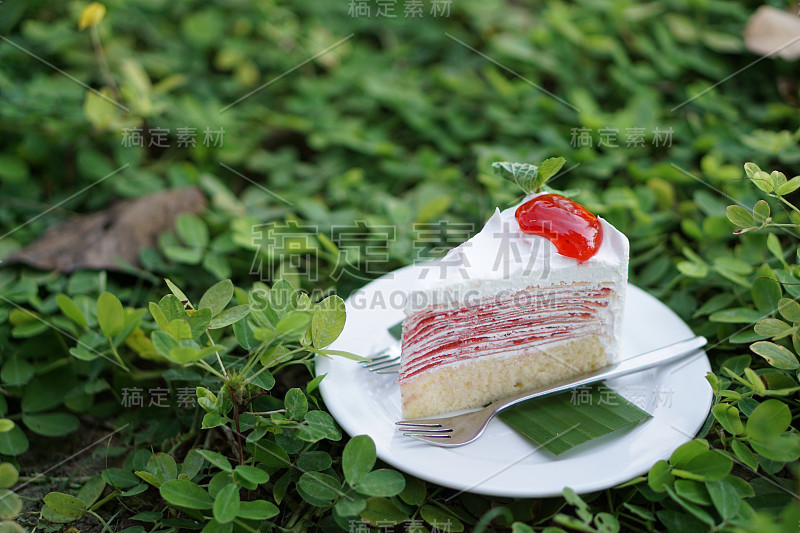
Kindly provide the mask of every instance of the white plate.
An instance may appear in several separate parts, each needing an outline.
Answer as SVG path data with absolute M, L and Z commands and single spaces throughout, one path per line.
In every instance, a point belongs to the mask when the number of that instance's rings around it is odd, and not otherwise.
M 711 367 L 705 353 L 671 365 L 610 381 L 608 385 L 653 415 L 649 420 L 578 446 L 558 456 L 539 450 L 497 418 L 491 421 L 484 435 L 474 442 L 457 448 L 440 448 L 400 435 L 394 423 L 401 419 L 400 396 L 396 376 L 369 373 L 356 362 L 342 358 L 317 358 L 316 374 L 327 374 L 319 388 L 332 415 L 350 436 L 368 434 L 375 442 L 378 457 L 394 467 L 426 480 L 455 489 L 489 495 L 515 497 L 546 497 L 560 495 L 565 486 L 584 493 L 611 487 L 645 473 L 656 461 L 668 458 L 675 448 L 692 438 L 703 424 L 712 403 L 712 391 L 704 377 Z M 413 285 L 419 267 L 412 265 L 389 274 L 370 283 L 348 299 L 346 325 L 340 337 L 330 348 L 370 355 L 394 342 L 387 329 L 403 319 L 402 300 L 407 289 Z M 623 356 L 628 357 L 692 337 L 691 329 L 666 306 L 640 289 L 629 284 L 624 323 Z

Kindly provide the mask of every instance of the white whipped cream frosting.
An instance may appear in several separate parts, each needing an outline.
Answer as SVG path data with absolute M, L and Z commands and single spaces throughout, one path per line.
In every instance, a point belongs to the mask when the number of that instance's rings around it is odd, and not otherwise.
M 515 217 L 516 208 L 540 194 L 531 194 L 518 204 L 502 211 L 497 209 L 479 233 L 450 251 L 442 258 L 423 265 L 419 277 L 409 295 L 406 313 L 412 313 L 430 305 L 443 304 L 463 304 L 504 291 L 519 291 L 531 286 L 546 287 L 577 282 L 588 282 L 592 284 L 612 282 L 617 290 L 623 293 L 627 279 L 629 244 L 624 234 L 599 217 L 603 233 L 601 245 L 593 256 L 581 263 L 576 259 L 559 254 L 556 246 L 545 237 L 523 233 Z

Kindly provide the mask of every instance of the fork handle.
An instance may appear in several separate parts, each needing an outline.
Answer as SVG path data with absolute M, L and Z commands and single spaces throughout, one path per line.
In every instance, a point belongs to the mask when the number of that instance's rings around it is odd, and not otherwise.
M 577 387 L 623 376 L 679 360 L 693 353 L 707 344 L 707 338 L 700 336 L 690 339 L 682 341 L 648 352 L 635 356 L 576 378 L 572 378 L 531 391 L 526 392 L 491 403 L 484 410 L 491 411 L 495 414 L 509 407 L 531 399 L 565 391 Z

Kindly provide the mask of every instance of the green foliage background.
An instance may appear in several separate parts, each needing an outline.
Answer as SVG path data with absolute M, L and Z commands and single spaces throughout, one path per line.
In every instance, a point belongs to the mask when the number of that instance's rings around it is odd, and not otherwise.
M 0 454 L 29 476 L 46 468 L 41 452 L 89 429 L 121 429 L 102 477 L 53 483 L 51 496 L 0 512 L 26 525 L 96 513 L 115 530 L 162 531 L 182 528 L 292 530 L 347 529 L 349 520 L 420 520 L 424 529 L 441 519 L 476 530 L 543 530 L 796 531 L 800 510 L 794 498 L 799 450 L 796 421 L 798 290 L 797 233 L 791 187 L 779 189 L 800 160 L 796 65 L 755 56 L 742 49 L 742 27 L 760 2 L 704 0 L 586 0 L 537 3 L 488 0 L 453 0 L 449 17 L 432 17 L 428 1 L 422 18 L 404 18 L 402 1 L 394 18 L 348 16 L 348 1 L 228 2 L 108 1 L 106 18 L 93 30 L 78 31 L 77 22 L 86 3 L 5 0 L 0 12 L 0 258 L 37 238 L 49 226 L 70 214 L 95 211 L 116 200 L 185 185 L 199 185 L 211 199 L 209 209 L 161 238 L 157 249 L 145 252 L 135 276 L 81 271 L 68 275 L 7 266 L 0 269 L 0 408 L 15 427 L 0 426 Z M 206 447 L 232 449 L 221 431 L 200 428 L 199 410 L 123 409 L 118 394 L 131 385 L 220 386 L 213 376 L 178 368 L 108 324 L 97 323 L 97 298 L 109 291 L 127 308 L 122 326 L 138 327 L 146 340 L 159 328 L 145 309 L 168 293 L 159 278 L 168 276 L 194 300 L 221 279 L 233 278 L 239 303 L 248 301 L 254 263 L 307 290 L 334 290 L 344 298 L 368 278 L 366 258 L 350 257 L 357 267 L 334 277 L 339 250 L 320 236 L 302 255 L 320 265 L 315 280 L 280 261 L 290 250 L 262 250 L 253 229 L 288 220 L 316 226 L 322 235 L 361 219 L 370 227 L 396 226 L 387 259 L 368 268 L 388 271 L 414 260 L 413 222 L 482 222 L 491 208 L 510 205 L 518 193 L 490 170 L 496 160 L 536 162 L 557 154 L 568 161 L 553 187 L 580 190 L 576 199 L 617 226 L 632 241 L 631 281 L 662 299 L 710 342 L 716 407 L 698 439 L 627 486 L 589 495 L 540 500 L 489 499 L 467 494 L 445 503 L 451 491 L 394 473 L 379 474 L 366 490 L 358 477 L 373 473 L 368 451 L 357 468 L 345 467 L 343 441 L 323 413 L 308 420 L 304 411 L 325 413 L 308 371 L 311 351 L 283 361 L 273 351 L 263 364 L 277 383 L 258 403 L 264 412 L 284 408 L 295 416 L 265 418 L 263 441 L 319 475 L 302 481 L 286 463 L 259 464 L 264 476 L 188 450 L 199 435 Z M 279 511 L 266 522 L 230 518 L 206 507 L 210 493 L 230 503 L 241 488 L 248 501 L 264 501 Z M 122 146 L 123 129 L 170 128 L 169 148 Z M 244 353 L 234 325 L 221 328 L 209 342 L 223 345 L 230 365 Z M 113 350 L 139 373 L 132 375 L 81 351 L 75 337 L 94 349 Z M 43 59 L 115 101 L 111 75 L 127 112 L 42 63 Z M 177 147 L 176 129 L 197 128 L 197 147 Z M 202 131 L 225 129 L 223 146 L 202 146 Z M 55 295 L 66 293 L 81 311 L 86 325 L 65 308 Z M 625 146 L 628 128 L 644 129 L 644 146 Z M 572 143 L 576 128 L 587 128 L 593 139 L 592 147 Z M 228 409 L 221 394 L 203 408 L 222 417 Z M 617 129 L 616 147 L 599 145 L 603 128 Z M 655 146 L 655 131 L 672 131 L 670 144 Z M 204 492 L 188 503 L 176 495 L 193 493 L 183 482 Z M 92 44 L 92 31 L 102 43 L 107 69 Z M 301 339 L 284 337 L 272 347 L 296 346 Z M 354 494 L 349 506 L 330 484 Z M 222 109 L 265 83 L 265 87 L 227 110 Z M 767 171 L 764 175 L 741 166 L 749 160 Z M 345 38 L 344 42 L 312 61 L 296 66 Z M 747 232 L 734 236 L 732 221 Z M 0 484 L 14 488 L 12 474 Z M 117 305 L 104 295 L 105 309 Z

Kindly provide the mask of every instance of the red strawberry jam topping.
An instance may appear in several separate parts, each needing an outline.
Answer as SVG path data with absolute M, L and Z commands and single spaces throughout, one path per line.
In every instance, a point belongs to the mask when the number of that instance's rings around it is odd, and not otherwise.
M 555 194 L 542 194 L 521 205 L 516 211 L 515 216 L 523 233 L 543 236 L 554 244 L 561 255 L 577 259 L 579 263 L 588 260 L 597 252 L 602 242 L 602 228 L 598 218 L 581 205 L 563 196 Z

